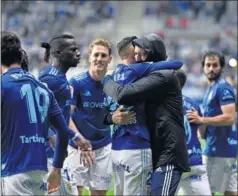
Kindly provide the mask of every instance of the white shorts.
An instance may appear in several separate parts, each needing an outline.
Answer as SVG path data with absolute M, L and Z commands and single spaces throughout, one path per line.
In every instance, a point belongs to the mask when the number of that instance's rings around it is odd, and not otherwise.
M 203 161 L 207 168 L 208 176 L 210 184 L 211 190 L 213 193 L 216 192 L 224 193 L 225 191 L 236 192 L 237 192 L 237 166 L 236 159 L 234 158 L 229 158 L 211 157 L 203 156 Z
M 111 156 L 112 158 L 114 178 L 114 195 L 149 195 L 150 191 L 151 182 L 152 166 L 152 156 L 151 149 L 136 149 L 134 150 L 112 150 Z
M 205 165 L 201 165 L 197 166 L 192 166 L 191 168 L 191 172 L 189 172 L 183 173 L 182 177 L 181 177 L 177 190 L 176 195 L 211 195 L 211 192 L 208 177 Z
M 93 149 L 94 157 L 94 164 L 89 168 L 83 166 L 83 164 L 80 164 L 80 150 L 75 149 L 70 146 L 68 146 L 68 156 L 65 161 L 65 164 L 67 168 L 69 168 L 72 173 L 77 186 L 86 187 L 92 190 L 107 190 L 111 188 L 112 180 L 112 175 L 111 154 L 111 144 L 108 144 L 108 145 L 98 149 L 94 150 Z
M 70 171 L 70 169 L 63 166 L 63 168 L 61 170 L 61 182 L 60 189 L 58 191 L 51 194 L 49 195 L 78 195 L 78 192 L 75 181 L 73 177 L 73 175 Z M 48 168 L 49 170 L 52 165 L 52 161 L 53 162 L 52 158 L 48 158 L 47 160 Z
M 44 195 L 46 192 L 46 184 L 44 183 L 44 179 L 47 172 L 46 172 L 38 170 L 36 171 L 31 171 L 29 172 L 16 174 L 11 176 L 3 177 L 1 180 L 1 195 Z

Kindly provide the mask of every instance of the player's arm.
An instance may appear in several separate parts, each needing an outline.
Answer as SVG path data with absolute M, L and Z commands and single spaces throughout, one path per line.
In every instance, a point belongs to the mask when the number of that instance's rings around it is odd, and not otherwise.
M 167 83 L 167 79 L 165 75 L 163 73 L 159 72 L 153 72 L 148 75 L 148 76 L 143 78 L 139 80 L 134 83 L 128 84 L 124 86 L 120 85 L 113 81 L 112 77 L 110 76 L 105 76 L 104 80 L 103 81 L 104 88 L 103 89 L 106 94 L 107 95 L 111 97 L 119 103 L 119 104 L 124 105 L 133 105 L 136 103 L 148 100 L 158 95 L 158 93 L 162 96 L 165 91 Z
M 219 126 L 229 126 L 233 124 L 235 119 L 235 104 L 233 103 L 234 104 L 230 104 L 222 106 L 221 107 L 222 113 L 223 114 L 212 117 L 199 117 L 196 112 L 190 111 L 187 112 L 187 115 L 190 120 L 191 123 L 195 123 L 204 125 Z
M 235 98 L 234 91 L 231 90 L 233 89 L 227 88 L 222 88 L 218 90 L 218 100 L 221 106 L 221 108 L 222 114 L 212 117 L 200 117 L 197 112 L 198 111 L 189 111 L 188 110 L 187 115 L 190 121 L 191 122 L 204 125 L 219 126 L 229 126 L 233 124 L 235 120 Z
M 176 70 L 181 68 L 183 64 L 181 61 L 177 60 L 173 60 L 169 61 L 162 61 L 154 63 L 142 63 L 132 64 L 130 67 L 136 72 L 138 77 L 137 79 L 148 76 L 148 74 L 149 74 L 154 71 L 169 69 L 173 69 Z

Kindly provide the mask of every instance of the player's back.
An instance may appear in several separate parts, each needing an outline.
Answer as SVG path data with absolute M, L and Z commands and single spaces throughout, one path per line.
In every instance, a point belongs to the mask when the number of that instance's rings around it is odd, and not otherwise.
M 2 119 L 1 132 L 2 136 L 1 143 L 1 151 L 2 155 L 1 159 L 2 167 L 2 177 L 33 170 L 40 170 L 47 171 L 46 155 L 45 150 L 45 144 L 49 123 L 49 113 L 53 115 L 62 111 L 51 111 L 53 96 L 51 93 L 43 84 L 38 81 L 30 74 L 19 68 L 14 68 L 2 75 L 2 95 L 1 106 L 2 112 L 1 121 Z
M 123 148 L 148 148 L 150 144 L 149 145 L 150 138 L 148 130 L 146 126 L 146 116 L 144 110 L 144 103 L 140 103 L 133 106 L 131 109 L 136 112 L 136 120 L 127 125 L 114 125 L 114 135 L 115 139 L 113 143 L 112 148 L 116 149 Z M 113 74 L 114 81 L 122 85 L 125 85 L 134 82 L 140 78 L 140 76 L 134 69 L 129 66 L 127 66 L 119 64 Z M 121 144 L 125 141 L 125 137 L 129 137 L 130 134 L 130 137 L 135 137 L 134 139 L 130 138 L 134 141 L 132 143 L 131 141 L 132 146 L 124 146 Z M 115 103 L 113 104 L 116 106 L 113 106 L 115 109 L 119 107 L 119 104 Z M 119 139 L 120 137 L 123 141 L 119 141 L 121 140 Z M 128 109 L 131 107 L 127 107 Z

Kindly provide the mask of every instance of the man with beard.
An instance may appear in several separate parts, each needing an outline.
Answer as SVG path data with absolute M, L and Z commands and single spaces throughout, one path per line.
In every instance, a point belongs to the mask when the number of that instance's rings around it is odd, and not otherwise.
M 183 122 L 182 99 L 181 89 L 175 74 L 177 73 L 173 70 L 163 70 L 159 71 L 155 71 L 133 83 L 122 86 L 113 81 L 111 76 L 106 76 L 103 81 L 105 93 L 110 96 L 120 104 L 133 106 L 134 105 L 145 101 L 145 111 L 147 118 L 147 123 L 150 134 L 150 142 L 152 151 L 154 172 L 152 176 L 151 193 L 153 195 L 174 195 L 180 179 L 182 172 L 190 171 L 186 144 L 185 132 Z M 142 61 L 154 62 L 165 61 L 167 57 L 165 46 L 161 38 L 155 34 L 150 34 L 148 35 L 133 41 L 135 48 L 134 54 L 137 62 L 144 62 Z
M 231 85 L 223 78 L 220 76 L 225 65 L 225 59 L 223 55 L 215 51 L 209 51 L 204 54 L 202 61 L 203 70 L 208 80 L 209 86 L 203 100 L 203 106 L 204 112 L 203 117 L 199 116 L 197 111 L 188 111 L 187 114 L 190 123 L 195 123 L 207 126 L 206 131 L 203 135 L 206 140 L 206 145 L 204 153 L 204 162 L 206 165 L 212 193 L 218 192 L 225 193 L 225 195 L 237 195 L 237 182 L 236 159 L 237 151 L 236 153 L 237 143 L 236 129 L 232 131 L 232 125 L 235 119 L 235 94 Z

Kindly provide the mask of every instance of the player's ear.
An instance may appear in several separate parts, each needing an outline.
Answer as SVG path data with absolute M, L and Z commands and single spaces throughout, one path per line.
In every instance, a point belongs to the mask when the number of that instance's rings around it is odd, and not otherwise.
M 58 59 L 61 55 L 61 52 L 58 50 L 55 51 L 55 55 Z

